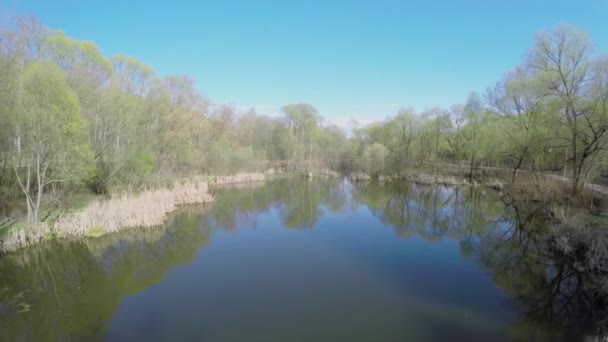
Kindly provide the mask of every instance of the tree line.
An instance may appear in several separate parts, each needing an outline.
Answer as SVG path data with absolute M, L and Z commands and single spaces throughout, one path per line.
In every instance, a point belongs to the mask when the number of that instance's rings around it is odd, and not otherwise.
M 41 204 L 67 191 L 87 191 L 102 194 L 117 188 L 136 187 L 151 181 L 164 181 L 196 174 L 223 174 L 249 170 L 265 170 L 267 160 L 301 160 L 297 168 L 308 168 L 322 160 L 330 166 L 348 141 L 344 132 L 335 126 L 323 122 L 316 108 L 306 104 L 287 105 L 283 109 L 285 117 L 278 118 L 255 114 L 254 110 L 242 114 L 232 105 L 211 106 L 207 98 L 195 89 L 193 80 L 185 75 L 161 77 L 149 66 L 129 56 L 121 55 L 105 57 L 94 43 L 68 37 L 62 32 L 43 27 L 35 18 L 20 17 L 0 33 L 0 201 L 5 204 L 23 198 L 30 223 L 39 220 Z
M 402 110 L 393 118 L 356 130 L 352 141 L 357 147 L 361 167 L 372 173 L 384 172 L 387 168 L 395 172 L 414 165 L 437 165 L 445 162 L 469 165 L 471 175 L 480 165 L 512 168 L 511 184 L 515 182 L 518 171 L 524 168 L 535 171 L 559 171 L 570 178 L 571 194 L 578 194 L 586 180 L 607 172 L 608 142 L 608 56 L 599 54 L 594 49 L 594 45 L 587 34 L 572 26 L 562 25 L 553 29 L 539 33 L 522 63 L 509 71 L 483 94 L 471 93 L 465 103 L 452 105 L 449 109 L 435 108 L 417 114 L 411 110 Z
M 285 105 L 280 117 L 260 115 L 253 110 L 241 112 L 231 105 L 214 105 L 196 89 L 192 79 L 186 75 L 161 77 L 149 66 L 126 55 L 104 56 L 94 43 L 68 37 L 61 31 L 48 29 L 32 17 L 18 17 L 0 32 L 0 204 L 23 202 L 29 222 L 38 222 L 44 203 L 58 200 L 65 192 L 89 192 L 99 194 L 202 173 L 217 174 L 269 169 L 269 161 L 285 161 L 290 170 L 306 173 L 323 168 L 339 171 L 363 171 L 371 175 L 397 173 L 407 168 L 441 168 L 442 163 L 466 165 L 472 174 L 482 165 L 512 168 L 512 183 L 520 169 L 562 171 L 570 177 L 572 193 L 578 193 L 587 179 L 606 171 L 608 132 L 608 59 L 597 54 L 587 35 L 574 27 L 562 26 L 539 34 L 525 60 L 483 94 L 472 93 L 464 104 L 456 104 L 447 109 L 435 108 L 419 113 L 404 108 L 391 118 L 347 131 L 323 119 L 314 106 L 304 103 Z

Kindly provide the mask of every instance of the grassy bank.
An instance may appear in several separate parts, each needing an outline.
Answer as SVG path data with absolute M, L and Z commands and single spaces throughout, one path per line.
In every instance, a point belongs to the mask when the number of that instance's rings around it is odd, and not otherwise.
M 524 202 L 537 202 L 549 205 L 557 203 L 558 204 L 584 208 L 594 207 L 594 211 L 607 207 L 605 202 L 608 197 L 608 187 L 596 184 L 587 184 L 575 195 L 571 194 L 570 179 L 548 173 L 528 171 L 519 171 L 513 184 L 513 174 L 511 169 L 485 167 L 475 169 L 471 175 L 470 167 L 445 164 L 436 167 L 407 169 L 394 173 L 381 173 L 374 176 L 363 172 L 353 172 L 347 175 L 351 181 L 365 181 L 376 180 L 381 181 L 402 180 L 419 184 L 458 186 L 479 186 L 486 187 L 501 191 Z
M 377 180 L 382 182 L 398 180 L 410 182 L 418 184 L 433 185 L 462 186 L 479 186 L 488 187 L 497 190 L 504 190 L 506 182 L 503 179 L 496 177 L 472 178 L 462 174 L 449 171 L 443 172 L 431 172 L 424 170 L 409 170 L 396 174 L 383 174 L 372 176 L 363 172 L 353 172 L 347 176 L 351 181 L 358 182 Z
M 314 170 L 307 172 L 302 172 L 296 173 L 297 175 L 311 179 L 314 178 L 337 178 L 341 176 L 340 173 L 336 172 L 336 171 L 326 168 L 324 169 Z
M 263 182 L 265 179 L 265 175 L 261 173 L 238 173 L 234 175 L 220 176 L 211 177 L 215 184 L 220 185 L 237 184 L 242 183 L 259 182 Z
M 81 209 L 63 214 L 56 218 L 32 225 L 19 222 L 13 225 L 0 239 L 0 252 L 9 252 L 35 244 L 48 239 L 57 238 L 73 238 L 96 237 L 130 228 L 158 226 L 164 224 L 168 214 L 177 210 L 181 205 L 190 204 L 207 204 L 213 202 L 214 198 L 209 191 L 209 182 L 219 185 L 254 183 L 266 180 L 264 174 L 258 173 L 241 173 L 230 176 L 199 177 L 176 182 L 170 186 L 156 188 L 134 193 L 123 193 L 107 199 L 99 199 L 91 201 Z
M 361 172 L 354 172 L 348 175 L 351 181 L 358 182 L 376 180 L 381 182 L 401 180 L 418 184 L 433 185 L 485 187 L 499 191 L 510 201 L 518 204 L 536 208 L 546 216 L 550 226 L 556 226 L 562 222 L 568 221 L 570 226 L 577 226 L 581 229 L 591 229 L 608 227 L 608 197 L 605 193 L 605 188 L 601 187 L 601 191 L 597 191 L 597 186 L 589 184 L 576 195 L 572 195 L 568 180 L 554 175 L 537 172 L 519 172 L 515 182 L 511 184 L 512 178 L 512 170 L 496 168 L 484 168 L 475 170 L 471 176 L 469 167 L 444 166 L 440 168 L 428 169 L 414 169 L 404 170 L 394 174 L 382 174 L 374 176 Z

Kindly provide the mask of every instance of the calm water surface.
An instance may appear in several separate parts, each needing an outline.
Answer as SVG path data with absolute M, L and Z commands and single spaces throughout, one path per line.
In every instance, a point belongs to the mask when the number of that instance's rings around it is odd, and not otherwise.
M 0 259 L 0 341 L 289 341 L 560 340 L 581 340 L 585 322 L 563 322 L 551 270 L 557 266 L 539 253 L 537 237 L 541 228 L 519 210 L 505 205 L 496 193 L 482 189 L 420 186 L 400 183 L 372 184 L 351 184 L 343 180 L 305 180 L 290 177 L 240 189 L 218 190 L 218 200 L 213 206 L 185 208 L 173 216 L 165 227 L 132 230 L 96 239 L 73 242 L 51 243 Z

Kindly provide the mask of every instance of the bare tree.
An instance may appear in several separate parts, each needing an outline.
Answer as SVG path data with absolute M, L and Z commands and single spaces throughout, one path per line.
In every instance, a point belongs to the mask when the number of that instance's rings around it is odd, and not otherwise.
M 569 133 L 567 140 L 569 144 L 570 156 L 569 160 L 572 168 L 571 191 L 573 195 L 578 193 L 585 181 L 584 177 L 592 165 L 591 161 L 605 144 L 605 136 L 608 129 L 608 122 L 606 114 L 596 102 L 595 93 L 601 94 L 601 90 L 593 90 L 601 76 L 594 73 L 593 46 L 586 34 L 573 27 L 562 25 L 553 30 L 539 34 L 529 58 L 529 66 L 535 70 L 544 83 L 546 97 L 556 112 L 558 121 L 566 127 Z
M 539 133 L 543 106 L 542 101 L 542 95 L 535 86 L 535 82 L 530 76 L 528 71 L 520 66 L 504 75 L 502 79 L 492 88 L 487 91 L 488 104 L 500 115 L 504 117 L 506 126 L 503 131 L 509 143 L 505 152 L 515 160 L 511 178 L 511 186 L 515 183 L 518 171 L 533 152 L 534 149 L 539 149 L 543 139 Z

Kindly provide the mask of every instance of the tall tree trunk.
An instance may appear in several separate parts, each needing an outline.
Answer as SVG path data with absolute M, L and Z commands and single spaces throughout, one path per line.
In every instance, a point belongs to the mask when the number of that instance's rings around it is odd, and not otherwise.
M 27 165 L 27 173 L 25 182 L 23 182 L 19 173 L 19 169 L 14 162 L 13 168 L 19 185 L 26 198 L 27 216 L 28 223 L 32 223 L 34 218 L 33 207 L 34 207 L 34 203 L 32 199 L 30 191 L 31 187 L 31 165 Z
M 34 209 L 33 207 L 34 222 L 37 223 L 39 222 L 39 211 L 43 194 L 44 182 L 46 168 L 41 168 L 41 163 L 40 156 L 41 155 L 37 154 L 36 167 L 37 189 L 36 199 Z
M 469 178 L 472 182 L 474 170 L 475 158 L 475 151 L 473 151 L 471 155 L 470 166 L 469 174 Z
M 294 149 L 292 159 L 292 161 L 294 165 L 293 169 L 295 170 L 293 171 L 297 171 L 296 161 L 298 146 L 299 144 L 298 131 L 295 131 L 294 133 L 296 140 L 295 144 L 294 145 Z
M 572 127 L 572 139 L 571 143 L 572 147 L 572 187 L 571 191 L 572 195 L 576 195 L 578 192 L 578 179 L 579 177 L 577 169 L 578 160 L 577 141 L 577 123 L 576 116 L 571 109 L 566 108 L 566 112 L 567 111 L 566 115 L 571 115 L 572 119 L 571 121 Z
M 17 126 L 16 129 L 15 145 L 17 153 L 18 158 L 20 159 L 21 157 L 21 134 L 19 126 Z
M 312 170 L 312 132 L 311 130 L 309 141 L 309 172 L 313 171 Z
M 514 185 L 516 180 L 517 174 L 523 163 L 527 154 L 528 147 L 526 146 L 524 149 L 523 153 L 521 154 L 515 167 L 513 168 L 511 182 L 511 186 L 513 186 Z

